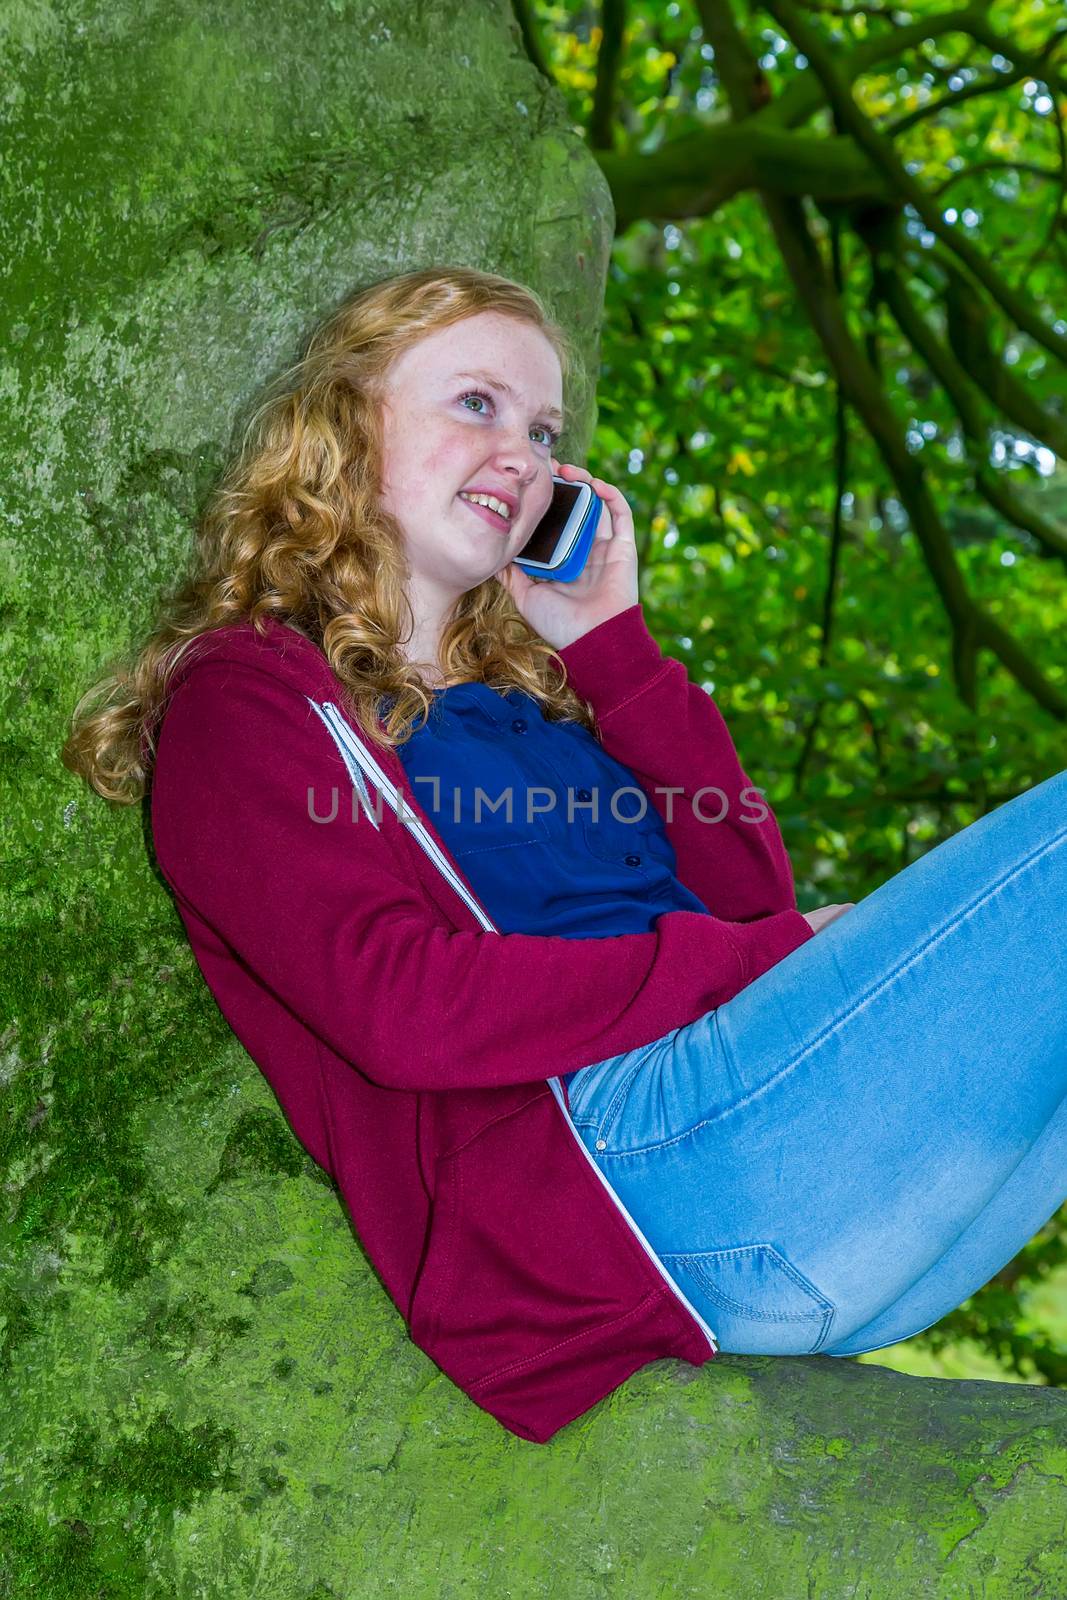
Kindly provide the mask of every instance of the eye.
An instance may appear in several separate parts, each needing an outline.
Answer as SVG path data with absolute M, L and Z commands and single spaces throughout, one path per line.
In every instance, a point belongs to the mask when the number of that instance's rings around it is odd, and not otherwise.
M 460 403 L 462 404 L 471 399 L 479 399 L 488 404 L 492 403 L 491 397 L 484 392 L 475 390 L 466 392 L 460 396 Z
M 555 447 L 561 437 L 561 431 L 542 424 L 534 424 L 546 437 L 545 442 L 550 449 Z M 478 399 L 489 405 L 493 404 L 493 397 L 481 390 L 474 390 L 463 393 L 459 398 L 461 404 L 465 404 L 467 400 Z M 474 414 L 484 414 L 479 412 Z

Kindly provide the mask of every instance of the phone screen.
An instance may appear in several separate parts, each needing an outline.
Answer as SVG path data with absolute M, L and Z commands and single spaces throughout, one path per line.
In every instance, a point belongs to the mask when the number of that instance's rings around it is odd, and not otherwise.
M 526 543 L 516 555 L 524 558 L 546 562 L 550 561 L 557 547 L 558 542 L 580 492 L 580 486 L 567 482 L 554 481 L 552 500 L 548 509 Z

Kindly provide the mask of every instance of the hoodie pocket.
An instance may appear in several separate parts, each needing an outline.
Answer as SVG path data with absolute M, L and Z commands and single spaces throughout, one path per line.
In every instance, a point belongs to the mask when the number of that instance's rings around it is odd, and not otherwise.
M 434 1169 L 434 1195 L 427 1248 L 418 1276 L 410 1306 L 409 1331 L 419 1347 L 428 1348 L 437 1333 L 440 1306 L 446 1298 L 452 1281 L 460 1183 L 457 1165 L 458 1153 L 437 1158 Z
M 485 1382 L 502 1371 L 552 1363 L 561 1351 L 578 1362 L 587 1340 L 602 1338 L 607 1325 L 634 1313 L 643 1301 L 663 1291 L 664 1283 L 625 1223 L 596 1192 L 596 1180 L 575 1137 L 561 1125 L 561 1113 L 548 1087 L 515 1111 L 496 1118 L 458 1148 L 437 1158 L 434 1169 L 434 1198 L 426 1250 L 410 1305 L 409 1330 L 414 1341 L 462 1388 Z M 598 1205 L 611 1211 L 597 1210 L 595 1227 L 583 1226 L 583 1212 Z M 606 1251 L 603 1242 L 615 1232 L 616 1246 Z

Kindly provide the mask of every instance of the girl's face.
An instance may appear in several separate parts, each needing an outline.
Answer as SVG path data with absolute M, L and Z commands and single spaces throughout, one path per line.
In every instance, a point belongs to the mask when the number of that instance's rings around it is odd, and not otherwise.
M 495 312 L 480 312 L 425 336 L 396 359 L 385 380 L 382 505 L 397 519 L 404 533 L 417 615 L 442 608 L 508 565 L 527 541 L 552 499 L 551 463 L 562 422 L 562 373 L 553 345 L 536 327 Z M 510 502 L 511 516 L 506 523 L 460 496 L 477 488 Z

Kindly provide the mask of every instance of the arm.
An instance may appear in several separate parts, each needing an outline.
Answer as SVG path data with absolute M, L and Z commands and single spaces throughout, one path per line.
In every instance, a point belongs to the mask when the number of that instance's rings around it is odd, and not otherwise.
M 679 878 L 718 916 L 745 923 L 797 908 L 792 869 L 776 820 L 766 800 L 752 793 L 741 799 L 751 782 L 742 767 L 723 716 L 711 695 L 689 680 L 684 664 L 664 654 L 648 629 L 639 603 L 595 627 L 557 654 L 565 664 L 569 683 L 594 706 L 605 750 L 629 769 L 663 817 L 676 855 Z M 693 806 L 693 796 L 706 786 L 715 786 Z M 654 792 L 657 786 L 684 790 L 672 795 Z
M 456 929 L 443 921 L 412 879 L 407 843 L 387 806 L 381 834 L 364 818 L 351 822 L 350 782 L 326 730 L 299 691 L 268 672 L 234 662 L 204 660 L 176 689 L 161 729 L 152 794 L 152 819 L 158 864 L 180 901 L 210 926 L 249 971 L 331 1048 L 379 1085 L 412 1090 L 487 1087 L 543 1080 L 652 1041 L 726 1001 L 813 934 L 800 914 L 788 908 L 753 925 L 687 911 L 665 913 L 651 932 L 584 940 Z M 338 817 L 327 824 L 309 816 L 308 789 L 314 789 L 316 814 L 329 815 L 332 784 L 338 789 Z

